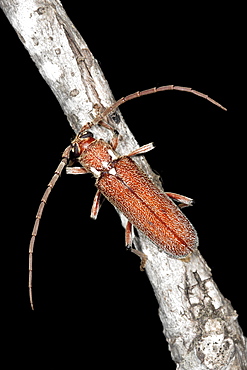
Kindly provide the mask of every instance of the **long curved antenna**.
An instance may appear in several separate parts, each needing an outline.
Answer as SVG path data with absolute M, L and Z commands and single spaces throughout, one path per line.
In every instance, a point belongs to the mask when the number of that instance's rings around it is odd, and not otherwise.
M 218 102 L 211 98 L 207 95 L 200 92 L 189 87 L 185 87 L 172 85 L 165 85 L 167 86 L 163 86 L 156 88 L 156 87 L 141 91 L 138 91 L 125 97 L 120 98 L 120 99 L 109 107 L 105 109 L 105 110 L 100 116 L 95 118 L 90 125 L 90 127 L 95 124 L 99 122 L 102 118 L 106 116 L 117 108 L 124 103 L 135 98 L 155 93 L 165 91 L 169 91 L 174 90 L 179 91 L 188 92 L 203 98 L 215 105 L 226 111 L 227 109 L 220 104 Z
M 37 212 L 35 221 L 29 246 L 29 285 L 28 283 L 29 290 L 29 294 L 30 302 L 32 310 L 34 310 L 34 307 L 32 293 L 32 273 L 33 255 L 34 245 L 38 230 L 44 207 L 50 194 L 50 193 L 56 182 L 60 176 L 62 171 L 67 164 L 68 162 L 71 149 L 71 145 L 69 145 L 64 151 L 62 155 L 62 159 L 54 173 L 54 174 L 51 180 L 48 185 L 46 190 L 42 198 Z

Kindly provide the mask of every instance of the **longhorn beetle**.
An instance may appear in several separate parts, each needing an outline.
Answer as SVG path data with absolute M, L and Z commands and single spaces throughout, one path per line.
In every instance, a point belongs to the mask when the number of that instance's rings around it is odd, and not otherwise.
M 180 259 L 184 258 L 193 252 L 198 247 L 198 238 L 195 229 L 180 209 L 193 204 L 193 199 L 174 193 L 162 192 L 136 164 L 131 157 L 146 153 L 154 148 L 153 143 L 146 144 L 123 156 L 117 154 L 116 150 L 118 143 L 118 132 L 103 119 L 117 109 L 121 104 L 138 97 L 162 91 L 175 90 L 189 92 L 203 98 L 225 110 L 223 106 L 206 95 L 190 88 L 170 85 L 153 88 L 134 93 L 120 99 L 90 122 L 85 124 L 75 138 L 62 154 L 62 159 L 55 172 L 42 198 L 36 216 L 29 247 L 29 292 L 31 308 L 34 309 L 32 294 L 32 260 L 34 245 L 44 207 L 51 191 L 65 166 L 78 163 L 81 167 L 67 167 L 67 174 L 81 174 L 90 173 L 94 175 L 97 189 L 91 211 L 91 218 L 96 219 L 99 211 L 101 194 L 107 199 L 128 219 L 125 231 L 125 246 L 141 258 L 141 270 L 144 269 L 147 257 L 144 253 L 132 248 L 132 227 L 134 226 L 142 232 L 158 247 L 172 257 Z M 113 135 L 111 142 L 107 143 L 101 139 L 96 140 L 90 130 L 96 123 L 112 131 Z M 172 200 L 179 202 L 178 207 Z

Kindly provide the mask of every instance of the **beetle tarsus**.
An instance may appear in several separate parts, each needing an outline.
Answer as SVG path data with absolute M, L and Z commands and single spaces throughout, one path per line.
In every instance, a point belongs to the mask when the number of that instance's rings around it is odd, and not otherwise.
M 132 250 L 130 251 L 140 257 L 141 261 L 140 266 L 140 271 L 144 271 L 145 269 L 146 263 L 148 259 L 147 255 L 140 251 L 133 248 L 129 249 Z

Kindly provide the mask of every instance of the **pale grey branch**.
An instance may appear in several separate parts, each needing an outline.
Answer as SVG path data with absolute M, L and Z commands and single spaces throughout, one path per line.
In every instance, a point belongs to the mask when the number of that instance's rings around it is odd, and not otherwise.
M 232 307 L 229 301 L 223 297 L 213 280 L 210 270 L 198 251 L 193 254 L 189 262 L 170 258 L 160 251 L 144 236 L 140 235 L 135 241 L 136 247 L 144 252 L 148 257 L 146 271 L 152 285 L 159 304 L 159 311 L 160 317 L 173 359 L 180 370 L 233 369 L 247 369 L 247 344 L 237 320 L 237 314 Z M 59 0 L 22 0 L 17 1 L 9 0 L 0 0 L 0 5 L 37 67 L 39 71 L 56 96 L 72 128 L 77 133 L 82 125 L 91 120 L 103 109 L 111 105 L 114 101 L 111 91 L 97 62 L 94 58 L 86 44 L 66 14 Z M 121 136 L 118 152 L 122 154 L 131 152 L 137 147 L 137 143 L 126 126 L 119 112 L 121 120 L 116 126 Z M 96 136 L 108 140 L 112 133 L 101 127 L 93 127 Z M 157 184 L 158 178 L 152 172 L 144 159 L 139 157 L 138 163 L 153 179 Z M 108 117 L 114 126 L 114 118 Z M 164 342 L 164 351 L 168 350 Z

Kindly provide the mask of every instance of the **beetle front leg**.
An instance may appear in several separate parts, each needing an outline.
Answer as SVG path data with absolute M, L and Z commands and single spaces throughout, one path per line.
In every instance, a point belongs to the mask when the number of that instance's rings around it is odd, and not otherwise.
M 114 151 L 116 149 L 119 141 L 119 132 L 116 130 L 114 130 L 113 135 L 111 142 L 111 145 Z
M 126 248 L 139 257 L 140 257 L 141 261 L 140 268 L 141 271 L 144 271 L 146 263 L 148 258 L 147 255 L 136 249 L 132 248 L 132 225 L 128 220 L 126 225 L 125 232 L 125 242 Z
M 108 129 L 113 132 L 113 136 L 110 143 L 113 149 L 114 150 L 115 150 L 118 144 L 119 138 L 118 139 L 119 135 L 119 132 L 110 125 L 104 120 L 103 119 L 98 122 L 99 125 L 104 127 Z
M 82 167 L 66 167 L 66 174 L 74 174 L 72 175 L 85 174 L 89 172 L 87 171 Z

